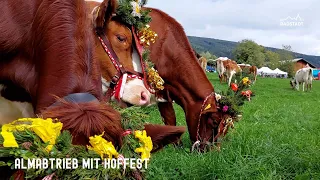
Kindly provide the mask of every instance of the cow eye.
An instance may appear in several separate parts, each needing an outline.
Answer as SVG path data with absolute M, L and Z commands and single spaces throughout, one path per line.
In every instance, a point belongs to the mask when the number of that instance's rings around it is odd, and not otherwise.
M 117 40 L 118 38 L 119 42 L 125 42 L 126 41 L 126 37 L 122 35 L 117 35 Z

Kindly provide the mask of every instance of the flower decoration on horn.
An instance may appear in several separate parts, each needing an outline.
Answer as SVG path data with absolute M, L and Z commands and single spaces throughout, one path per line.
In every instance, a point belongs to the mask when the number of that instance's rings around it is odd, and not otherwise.
M 163 90 L 164 88 L 163 83 L 164 85 L 164 81 L 160 76 L 157 71 L 158 70 L 156 70 L 152 67 L 153 68 L 148 68 L 148 81 L 150 84 L 152 88 L 159 90 Z
M 132 7 L 132 14 L 131 12 L 132 16 L 137 17 L 141 18 L 139 17 L 141 17 L 141 12 L 140 14 L 141 8 L 139 4 L 138 0 L 134 1 L 131 1 L 130 3 Z
M 147 49 L 151 44 L 156 42 L 158 35 L 156 32 L 152 31 L 149 24 L 152 20 L 149 14 L 151 10 L 143 9 L 142 8 L 147 2 L 147 0 L 119 0 L 119 5 L 116 14 L 121 20 L 123 22 L 134 27 L 136 35 L 138 39 L 139 43 L 142 47 L 142 56 L 145 63 L 147 67 L 145 71 L 148 77 L 148 81 L 151 87 L 155 90 L 162 90 L 165 88 L 163 87 L 164 81 L 160 76 L 149 58 L 149 53 Z
M 117 17 L 123 22 L 129 25 L 134 26 L 136 30 L 140 30 L 145 27 L 145 26 L 151 22 L 151 18 L 149 14 L 150 12 L 150 10 L 146 10 L 142 9 L 142 5 L 143 6 L 148 2 L 145 0 L 139 0 L 141 1 L 135 0 L 118 0 L 118 7 L 116 13 Z
M 150 43 L 155 43 L 155 41 L 158 35 L 153 31 L 150 29 L 150 25 L 147 24 L 145 27 L 138 31 L 138 36 L 140 40 L 140 44 L 146 47 L 148 47 L 152 44 Z

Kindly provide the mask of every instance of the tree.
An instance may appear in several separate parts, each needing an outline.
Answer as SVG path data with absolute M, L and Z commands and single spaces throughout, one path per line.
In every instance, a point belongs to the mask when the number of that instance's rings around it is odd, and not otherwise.
M 216 59 L 209 59 L 207 60 L 207 64 L 211 66 L 215 66 L 216 62 L 217 61 L 213 61 L 218 58 L 214 58 Z
M 280 57 L 281 62 L 280 69 L 287 72 L 289 77 L 293 77 L 295 73 L 294 70 L 294 63 L 292 61 L 294 58 L 292 51 L 292 47 L 289 45 L 282 45 L 282 49 L 278 51 L 278 53 Z
M 217 59 L 217 57 L 209 52 L 210 51 L 208 51 L 200 53 L 201 56 L 206 58 L 207 60 L 212 59 Z
M 290 45 L 282 45 L 282 49 L 278 51 L 278 53 L 280 56 L 280 60 L 283 61 L 290 61 L 294 59 L 293 52 L 292 54 L 292 49 Z
M 253 65 L 260 67 L 264 64 L 265 60 L 265 58 L 264 51 L 265 51 L 264 47 L 259 45 L 255 42 L 253 40 L 245 39 L 241 41 L 240 41 L 233 53 L 235 58 L 238 63 L 245 63 Z
M 279 68 L 280 66 L 280 55 L 278 53 L 270 51 L 266 51 L 265 55 L 266 59 L 266 62 L 268 62 L 268 66 L 272 69 Z

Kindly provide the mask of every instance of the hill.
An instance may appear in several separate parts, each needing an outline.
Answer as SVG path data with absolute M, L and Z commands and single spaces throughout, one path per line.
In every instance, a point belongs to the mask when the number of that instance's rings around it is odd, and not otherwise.
M 238 42 L 236 42 L 221 40 L 210 38 L 197 37 L 193 36 L 188 36 L 188 38 L 191 44 L 195 50 L 199 52 L 208 51 L 212 54 L 216 55 L 218 57 L 228 57 L 232 59 L 234 59 L 233 55 L 233 51 L 236 46 L 237 46 Z M 308 55 L 303 54 L 294 52 L 293 54 L 295 58 L 303 58 L 318 67 L 320 67 L 320 56 L 316 56 Z M 280 50 L 280 49 L 269 47 L 264 47 L 268 50 L 276 52 L 276 51 Z

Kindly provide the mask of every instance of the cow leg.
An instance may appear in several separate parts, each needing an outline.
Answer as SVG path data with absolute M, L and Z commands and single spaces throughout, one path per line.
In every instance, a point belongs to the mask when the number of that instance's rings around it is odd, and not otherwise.
M 302 85 L 302 90 L 304 93 L 305 83 L 306 82 L 303 82 Z
M 228 85 L 230 86 L 232 78 L 234 74 L 233 70 L 229 75 Z
M 169 102 L 159 102 L 158 104 L 158 108 L 165 124 L 165 125 L 169 125 L 176 126 L 176 119 L 175 112 L 173 107 L 173 103 Z
M 310 92 L 312 88 L 312 81 L 310 84 Z
M 173 107 L 173 103 L 169 102 L 161 102 L 159 103 L 158 104 L 158 108 L 165 124 L 166 125 L 176 126 L 176 119 L 175 112 Z M 173 144 L 180 147 L 183 147 L 183 144 L 180 138 L 178 141 Z

